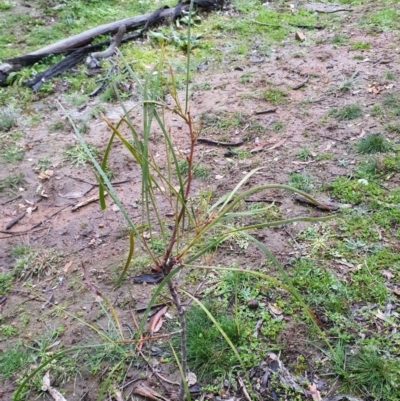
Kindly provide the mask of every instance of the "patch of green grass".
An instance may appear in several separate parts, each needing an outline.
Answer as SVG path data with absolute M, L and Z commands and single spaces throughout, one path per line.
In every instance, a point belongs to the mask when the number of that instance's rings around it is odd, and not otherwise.
M 0 351 L 0 376 L 5 379 L 9 379 L 11 376 L 22 368 L 29 362 L 29 354 L 25 348 L 19 343 L 11 345 L 7 345 L 3 351 Z
M 306 192 L 310 192 L 314 187 L 313 183 L 313 179 L 305 173 L 304 172 L 302 173 L 291 173 L 289 179 L 289 185 L 295 188 Z
M 271 126 L 271 130 L 275 132 L 279 132 L 283 130 L 284 126 L 284 124 L 280 121 L 275 121 Z
M 398 153 L 393 153 L 395 154 L 390 154 L 384 157 L 381 161 L 380 165 L 380 169 L 384 172 L 393 172 L 397 173 L 400 172 L 400 154 Z
M 313 159 L 312 152 L 309 150 L 305 148 L 301 149 L 300 149 L 296 155 L 297 158 L 304 161 L 308 161 Z
M 351 76 L 352 77 L 348 78 L 344 76 L 342 77 L 342 81 L 335 87 L 330 88 L 329 92 L 336 92 L 334 93 L 341 92 L 348 92 L 354 86 L 357 81 L 357 78 L 358 72 L 354 72 Z
M 398 399 L 398 390 L 400 373 L 399 360 L 389 356 L 380 355 L 378 349 L 368 348 L 361 348 L 353 355 L 349 355 L 344 365 L 346 374 L 344 378 L 345 379 L 343 384 L 347 390 L 359 392 L 361 390 L 364 396 L 371 397 L 377 401 L 394 401 Z
M 10 145 L 3 149 L 1 155 L 5 162 L 9 163 L 13 163 L 17 162 L 22 161 L 24 157 L 24 153 L 23 149 L 22 149 L 16 145 Z
M 12 2 L 8 1 L 0 1 L 0 11 L 7 11 L 13 8 L 13 6 L 14 6 Z
M 17 122 L 17 114 L 15 110 L 12 106 L 8 106 L 6 107 L 1 107 L 0 110 L 0 131 L 7 131 L 13 127 L 16 126 Z
M 11 252 L 14 257 L 13 269 L 13 273 L 23 279 L 28 279 L 34 276 L 37 276 L 45 274 L 49 274 L 54 271 L 55 268 L 59 266 L 63 259 L 63 253 L 53 248 L 35 248 L 28 246 L 22 244 L 12 248 Z
M 395 8 L 389 7 L 385 7 L 380 10 L 375 12 L 365 13 L 361 19 L 362 25 L 368 25 L 372 27 L 387 31 L 390 30 L 399 28 L 399 11 Z
M 316 157 L 317 162 L 318 161 L 329 160 L 335 160 L 335 155 L 331 153 L 327 152 L 323 152 L 325 153 L 318 154 Z
M 252 72 L 249 72 L 242 74 L 239 79 L 240 83 L 245 84 L 250 83 L 254 74 Z
M 349 39 L 349 36 L 344 34 L 335 34 L 330 40 L 331 43 L 334 44 L 339 44 L 339 45 L 347 43 Z
M 349 307 L 348 289 L 345 281 L 340 280 L 336 273 L 325 266 L 321 266 L 319 262 L 315 263 L 312 259 L 305 257 L 297 260 L 294 264 L 290 274 L 296 288 L 301 291 L 306 298 L 307 303 L 311 306 L 322 308 L 325 314 L 345 313 Z
M 393 148 L 393 146 L 384 136 L 379 133 L 375 134 L 369 134 L 367 135 L 356 143 L 356 148 L 359 153 L 368 154 L 379 153 L 383 153 L 387 152 Z
M 187 353 L 188 361 L 191 371 L 196 371 L 199 379 L 204 380 L 211 381 L 217 377 L 224 377 L 227 373 L 231 371 L 232 367 L 238 364 L 237 358 L 225 340 L 206 314 L 200 307 L 194 306 L 188 310 L 186 314 L 187 336 Z M 235 346 L 239 346 L 241 342 L 241 337 L 236 325 L 235 319 L 220 311 L 218 304 L 206 303 L 206 307 L 213 315 L 223 330 L 231 340 Z
M 86 163 L 90 161 L 89 157 L 81 144 L 74 145 L 68 146 L 64 152 L 64 160 L 71 162 L 72 165 L 76 167 L 85 165 Z M 92 144 L 86 143 L 87 146 L 94 157 L 98 157 L 102 152 Z
M 2 324 L 1 326 L 0 324 L 0 335 L 1 335 L 5 337 L 12 337 L 18 334 L 18 328 L 13 325 Z
M 42 158 L 41 158 L 37 161 L 36 166 L 40 171 L 45 171 L 52 162 L 51 161 L 48 157 L 44 157 Z
M 209 178 L 210 172 L 212 170 L 208 167 L 200 163 L 197 163 L 197 164 L 193 166 L 193 175 L 196 179 L 197 178 L 205 180 L 205 179 Z M 178 166 L 179 170 L 182 175 L 187 175 L 188 173 L 188 162 L 185 160 L 181 160 L 183 161 L 180 161 Z
M 358 178 L 364 178 L 362 179 L 372 180 L 376 178 L 379 172 L 378 169 L 378 162 L 376 158 L 369 158 L 369 159 L 362 161 L 355 169 L 356 174 Z
M 383 79 L 387 81 L 397 80 L 395 79 L 397 79 L 397 75 L 393 71 L 387 70 L 389 71 L 385 71 L 382 75 Z
M 364 179 L 353 180 L 346 177 L 338 177 L 330 184 L 329 188 L 331 195 L 343 201 L 348 202 L 355 204 L 358 204 L 381 195 L 384 191 L 373 181 L 368 181 Z
M 355 119 L 361 116 L 362 114 L 362 109 L 360 105 L 356 104 L 352 104 L 336 109 L 332 109 L 329 113 L 329 115 L 335 118 L 339 121 L 346 121 Z
M 281 104 L 286 103 L 288 95 L 287 92 L 277 88 L 269 88 L 262 93 L 262 98 L 266 101 L 268 101 L 274 104 Z
M 353 41 L 355 42 L 351 42 L 351 50 L 369 50 L 371 47 L 370 43 L 365 42 L 361 41 Z
M 376 104 L 372 106 L 370 110 L 370 115 L 374 117 L 379 118 L 383 117 L 384 114 L 383 113 L 382 107 L 378 104 Z
M 389 116 L 394 116 L 399 117 L 400 115 L 400 95 L 397 91 L 396 93 L 389 93 L 385 95 L 383 99 L 382 104 L 387 112 L 388 112 Z
M 395 123 L 390 123 L 385 126 L 385 130 L 388 132 L 393 133 L 400 134 L 400 123 L 394 122 Z
M 11 189 L 17 191 L 18 191 L 19 187 L 23 185 L 25 183 L 24 176 L 22 173 L 18 173 L 20 174 L 11 175 L 2 180 L 0 180 L 0 192 L 1 192 L 7 189 Z
M 3 295 L 7 294 L 7 293 L 11 288 L 12 287 L 13 275 L 11 272 L 1 272 L 0 275 L 0 294 Z
M 58 121 L 58 122 L 53 123 L 49 126 L 49 130 L 50 132 L 59 131 L 63 130 L 65 127 L 64 123 L 62 121 Z

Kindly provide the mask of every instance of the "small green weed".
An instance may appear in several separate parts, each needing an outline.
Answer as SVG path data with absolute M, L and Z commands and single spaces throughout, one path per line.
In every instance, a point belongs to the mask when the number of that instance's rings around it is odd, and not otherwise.
M 361 41 L 356 41 L 351 43 L 351 50 L 369 50 L 371 47 L 370 43 L 365 42 Z
M 369 180 L 375 179 L 377 177 L 378 173 L 378 163 L 377 159 L 373 158 L 371 158 L 361 162 L 357 168 L 355 170 L 357 177 L 362 178 Z
M 52 123 L 49 127 L 49 131 L 51 132 L 60 131 L 64 129 L 65 128 L 65 124 L 61 121 L 56 121 L 58 122 Z
M 276 88 L 269 88 L 262 93 L 262 98 L 266 101 L 268 101 L 274 104 L 281 104 L 286 102 L 287 100 L 288 94 L 284 91 L 280 89 Z
M 254 74 L 250 72 L 248 72 L 241 75 L 239 80 L 241 84 L 246 84 L 250 83 Z
M 336 109 L 332 109 L 329 113 L 329 115 L 335 118 L 339 121 L 344 121 L 356 119 L 362 115 L 362 109 L 360 105 L 356 104 L 351 104 L 353 105 L 348 105 L 341 108 Z
M 24 176 L 23 173 L 18 173 L 20 174 L 11 175 L 2 180 L 0 180 L 0 192 L 1 192 L 7 189 L 11 189 L 15 191 L 18 191 L 19 187 L 21 187 L 25 182 Z
M 400 115 L 400 97 L 399 93 L 389 93 L 384 96 L 384 98 L 382 104 L 388 112 L 389 115 L 399 117 Z
M 275 121 L 271 126 L 271 130 L 275 132 L 279 132 L 283 130 L 284 126 L 284 124 L 280 121 Z
M 1 107 L 0 110 L 0 131 L 7 131 L 13 127 L 16 126 L 17 122 L 17 114 L 15 110 L 12 106 L 8 106 L 6 107 Z
M 336 87 L 330 88 L 329 92 L 336 92 L 334 93 L 343 92 L 351 91 L 349 90 L 354 86 L 357 81 L 358 72 L 354 72 L 349 79 L 344 76 L 343 75 L 342 80 Z
M 200 379 L 211 381 L 216 377 L 220 377 L 227 374 L 237 362 L 236 357 L 231 349 L 216 327 L 211 323 L 209 318 L 203 310 L 199 306 L 194 306 L 186 313 L 187 337 L 187 350 L 188 362 L 191 370 L 196 371 Z M 240 345 L 241 338 L 237 330 L 235 319 L 226 315 L 220 311 L 218 306 L 207 302 L 205 305 L 220 325 L 223 330 L 236 346 Z
M 11 252 L 15 259 L 13 273 L 24 279 L 27 279 L 36 275 L 49 274 L 59 265 L 63 258 L 63 254 L 59 251 L 53 248 L 46 249 L 44 248 L 37 248 L 37 249 L 24 245 L 20 245 L 12 248 Z
M 296 155 L 297 158 L 304 161 L 308 161 L 313 159 L 312 152 L 309 150 L 305 148 L 301 149 L 300 149 Z
M 375 134 L 370 134 L 359 140 L 356 146 L 357 151 L 364 154 L 383 153 L 387 152 L 392 149 L 393 145 L 382 135 L 379 133 Z
M 19 343 L 17 343 L 12 345 L 8 345 L 0 354 L 0 376 L 6 379 L 10 378 L 13 374 L 19 370 L 27 364 L 29 360 L 29 354 L 25 348 Z
M 15 145 L 10 145 L 12 146 L 7 146 L 2 152 L 2 156 L 4 160 L 8 163 L 14 163 L 20 161 L 22 161 L 24 157 L 24 150 L 19 147 Z
M 360 350 L 353 356 L 349 356 L 346 369 L 348 376 L 346 383 L 352 390 L 362 390 L 367 395 L 372 396 L 374 400 L 388 401 L 397 399 L 400 373 L 399 360 L 392 358 L 379 355 L 377 350 L 364 348 Z
M 12 9 L 14 5 L 13 4 L 12 2 L 6 1 L 0 1 L 0 10 L 2 11 L 6 11 Z
M 9 272 L 1 272 L 0 275 L 0 294 L 3 295 L 4 295 L 11 289 L 12 285 L 13 278 L 13 274 Z
M 0 334 L 4 336 L 5 337 L 11 337 L 16 335 L 17 333 L 18 335 L 18 328 L 12 325 L 2 324 L 4 325 L 0 325 Z
M 387 81 L 397 80 L 395 79 L 397 79 L 397 75 L 393 71 L 387 70 L 389 71 L 385 71 L 382 75 L 383 79 Z
M 193 176 L 196 178 L 202 179 L 204 180 L 208 178 L 210 174 L 210 168 L 200 163 L 197 163 L 193 168 Z M 188 173 L 188 162 L 185 160 L 183 160 L 179 162 L 179 167 L 178 165 L 181 174 L 183 175 L 187 175 Z
M 76 167 L 84 165 L 90 160 L 83 147 L 80 143 L 75 145 L 72 145 L 67 148 L 64 153 L 64 160 L 70 161 L 72 165 Z M 87 143 L 87 146 L 92 154 L 97 157 L 101 154 L 100 150 L 93 145 Z
M 386 125 L 385 128 L 386 131 L 392 133 L 400 134 L 400 123 L 390 123 Z
M 305 173 L 291 173 L 289 179 L 289 185 L 297 189 L 307 192 L 311 191 L 314 187 L 312 178 Z
M 36 164 L 37 169 L 39 169 L 41 171 L 45 171 L 51 163 L 51 160 L 49 158 L 45 157 L 43 157 L 38 160 Z
M 349 36 L 344 34 L 335 34 L 330 40 L 331 43 L 334 44 L 341 45 L 347 43 L 349 39 Z

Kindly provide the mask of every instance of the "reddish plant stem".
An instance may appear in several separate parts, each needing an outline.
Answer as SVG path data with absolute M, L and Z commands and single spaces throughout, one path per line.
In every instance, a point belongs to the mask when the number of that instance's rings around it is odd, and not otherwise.
M 187 121 L 188 121 L 190 137 L 191 144 L 190 145 L 190 152 L 188 157 L 187 155 L 188 169 L 188 178 L 182 206 L 172 233 L 170 242 L 166 251 L 163 262 L 163 266 L 162 266 L 164 274 L 168 274 L 174 266 L 174 262 L 171 262 L 170 258 L 173 248 L 175 244 L 179 225 L 180 225 L 182 219 L 186 208 L 186 204 L 188 197 L 190 193 L 192 178 L 192 168 L 194 151 L 194 147 L 196 139 L 195 134 L 193 130 L 193 122 L 189 111 Z
M 183 307 L 181 303 L 179 294 L 172 280 L 169 280 L 168 283 L 169 290 L 171 294 L 173 302 L 178 312 L 178 317 L 181 328 L 181 337 L 180 335 L 181 343 L 180 347 L 181 351 L 181 365 L 182 371 L 180 387 L 179 392 L 179 400 L 185 401 L 185 396 L 186 376 L 188 372 L 187 365 L 187 347 L 186 326 L 186 322 L 184 314 L 185 312 Z

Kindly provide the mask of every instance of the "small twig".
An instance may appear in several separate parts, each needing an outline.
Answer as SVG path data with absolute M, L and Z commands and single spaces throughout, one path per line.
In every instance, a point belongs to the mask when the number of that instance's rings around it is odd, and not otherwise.
M 352 9 L 346 9 L 342 8 L 333 10 L 320 10 L 316 9 L 308 8 L 311 12 L 312 11 L 319 13 L 327 13 L 325 14 L 340 12 L 351 12 L 354 10 Z
M 11 228 L 22 219 L 25 217 L 26 213 L 26 211 L 17 216 L 9 222 L 6 226 L 6 230 L 10 229 Z
M 245 142 L 246 141 L 232 142 L 224 142 L 210 139 L 201 137 L 200 137 L 196 139 L 198 142 L 207 143 L 212 145 L 221 146 L 234 147 L 243 145 Z
M 308 83 L 309 79 L 309 75 L 307 75 L 307 77 L 304 81 L 299 84 L 294 86 L 293 88 L 292 86 L 292 90 L 297 90 L 301 88 L 307 83 Z
M 83 207 L 98 200 L 99 200 L 99 195 L 96 195 L 92 197 L 79 203 L 72 207 L 71 211 L 74 212 Z M 104 196 L 108 195 L 107 194 L 107 192 L 104 192 Z
M 107 84 L 108 79 L 109 81 L 110 76 L 114 69 L 114 65 L 112 65 L 109 69 L 104 79 L 102 79 L 102 81 L 100 85 L 94 90 L 90 93 L 88 95 L 89 97 L 93 97 L 97 95 L 100 91 L 102 91 Z
M 62 211 L 71 206 L 73 205 L 66 205 L 66 206 L 62 208 L 56 212 L 52 214 L 51 215 L 40 222 L 34 225 L 29 229 L 24 231 L 13 231 L 15 232 L 4 231 L 0 230 L 0 233 L 12 235 L 16 235 L 23 234 L 30 232 L 34 229 L 45 223 L 47 221 L 58 214 Z M 44 229 L 46 229 L 46 227 L 39 229 L 34 232 Z
M 1 203 L 0 205 L 2 206 L 12 202 L 15 200 L 16 200 L 22 197 L 22 195 L 18 195 L 8 200 Z
M 273 113 L 277 111 L 277 108 L 272 108 L 270 109 L 262 110 L 258 111 L 254 111 L 253 114 L 255 115 L 259 115 L 264 114 Z
M 238 375 L 237 379 L 241 388 L 243 392 L 243 394 L 247 401 L 251 401 L 251 397 L 250 396 L 242 379 Z
M 259 199 L 244 199 L 244 202 L 249 203 L 259 203 L 263 202 L 267 203 L 282 204 L 282 203 L 283 202 L 272 199 L 263 198 Z

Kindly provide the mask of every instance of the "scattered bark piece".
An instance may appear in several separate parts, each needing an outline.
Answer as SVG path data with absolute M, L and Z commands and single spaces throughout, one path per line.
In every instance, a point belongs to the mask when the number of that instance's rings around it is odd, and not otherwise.
M 272 108 L 270 109 L 262 110 L 258 111 L 254 111 L 253 115 L 259 115 L 273 113 L 277 111 L 277 108 Z
M 318 208 L 322 210 L 331 211 L 335 211 L 339 210 L 339 206 L 332 204 L 318 201 L 314 202 L 309 199 L 302 196 L 298 194 L 293 194 L 293 199 L 297 201 L 297 202 L 309 204 Z
M 295 39 L 299 41 L 304 42 L 306 38 L 304 34 L 305 33 L 300 32 L 302 31 L 297 31 L 295 34 Z
M 198 137 L 200 138 L 197 138 L 197 142 L 205 143 L 217 146 L 221 146 L 234 147 L 243 145 L 245 142 L 246 141 L 232 142 L 224 142 L 216 140 L 214 140 L 202 137 Z
M 306 79 L 302 82 L 300 84 L 296 85 L 293 88 L 292 86 L 292 90 L 297 90 L 301 88 L 306 84 L 308 83 L 309 79 L 309 75 L 307 75 Z
M 25 217 L 26 213 L 26 211 L 17 216 L 6 225 L 6 230 L 10 229 L 11 228 L 16 224 L 22 219 Z

